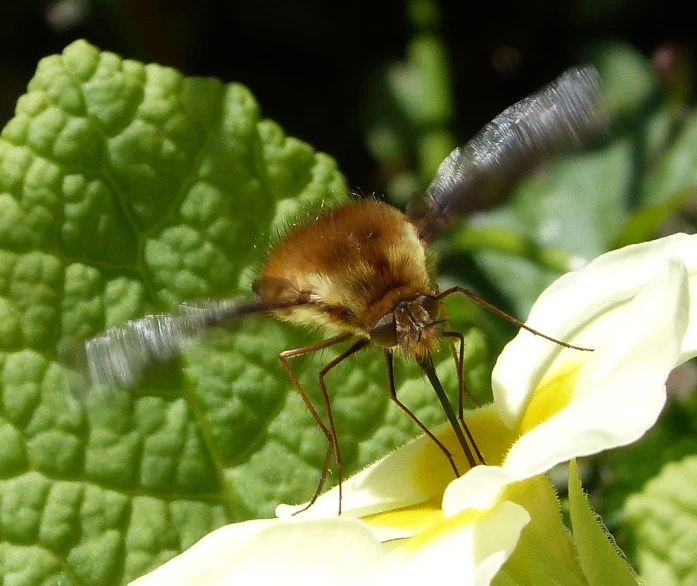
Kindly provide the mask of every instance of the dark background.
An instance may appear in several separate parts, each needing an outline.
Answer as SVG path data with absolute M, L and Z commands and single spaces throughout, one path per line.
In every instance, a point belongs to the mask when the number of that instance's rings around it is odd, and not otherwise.
M 24 91 L 40 57 L 59 52 L 74 39 L 84 38 L 103 50 L 111 50 L 124 57 L 170 65 L 189 75 L 213 76 L 246 84 L 259 100 L 264 115 L 280 123 L 289 135 L 296 136 L 337 158 L 352 187 L 381 192 L 386 181 L 365 146 L 362 119 L 367 82 L 379 66 L 404 60 L 405 48 L 416 27 L 414 13 L 431 2 L 368 1 L 333 3 L 322 0 L 224 2 L 217 0 L 72 0 L 65 2 L 2 2 L 0 6 L 0 127 L 11 117 L 14 103 Z M 689 60 L 694 46 L 694 22 L 681 2 L 623 0 L 554 2 L 539 0 L 468 3 L 444 0 L 432 3 L 441 14 L 429 18 L 425 28 L 442 40 L 449 56 L 456 107 L 453 130 L 458 140 L 464 140 L 505 107 L 556 76 L 563 69 L 584 59 L 598 43 L 617 40 L 630 44 L 651 59 L 657 54 L 680 55 Z

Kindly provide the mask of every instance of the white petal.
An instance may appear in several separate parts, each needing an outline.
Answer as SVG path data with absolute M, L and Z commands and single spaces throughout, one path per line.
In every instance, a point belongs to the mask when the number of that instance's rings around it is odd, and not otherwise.
M 382 572 L 384 560 L 383 548 L 370 531 L 362 522 L 351 519 L 327 519 L 292 522 L 278 522 L 262 531 L 253 538 L 236 558 L 234 570 L 225 584 L 302 584 L 306 586 L 334 584 L 355 586 L 373 579 Z
M 276 584 L 283 583 L 311 585 L 344 584 L 353 586 L 372 580 L 382 572 L 385 552 L 368 527 L 359 521 L 351 519 L 327 519 L 303 521 L 254 521 L 227 526 L 216 531 L 204 538 L 187 551 L 150 574 L 137 580 L 132 586 L 217 586 L 239 584 Z
M 204 580 L 213 582 L 220 574 L 218 568 L 224 574 L 225 568 L 221 567 L 221 561 L 235 554 L 246 545 L 247 541 L 274 521 L 270 520 L 256 520 L 236 524 L 228 525 L 214 531 L 204 537 L 187 550 L 150 573 L 132 582 L 130 586 L 145 586 L 165 584 L 180 586 L 202 584 Z
M 508 475 L 517 479 L 527 478 L 548 470 L 557 463 L 635 441 L 656 421 L 665 401 L 665 380 L 677 361 L 689 314 L 687 270 L 679 260 L 668 262 L 668 270 L 640 291 L 632 301 L 616 311 L 622 318 L 620 327 L 598 342 L 583 369 L 570 403 L 558 413 L 520 437 L 512 447 L 503 465 Z
M 468 471 L 465 475 L 454 481 L 446 488 L 443 499 L 443 512 L 447 517 L 466 509 L 485 510 L 493 506 L 500 501 L 505 487 L 518 480 L 500 466 L 478 466 Z
M 532 308 L 527 324 L 543 333 L 564 341 L 570 341 L 578 332 L 609 310 L 630 300 L 645 284 L 664 272 L 667 260 L 675 256 L 683 261 L 691 278 L 697 280 L 697 236 L 678 234 L 663 239 L 631 246 L 602 255 L 580 270 L 562 276 L 543 293 Z M 511 343 L 507 345 L 498 360 L 492 376 L 494 398 L 502 418 L 511 428 L 517 423 L 541 377 L 560 350 L 557 345 L 522 330 Z M 697 354 L 697 311 L 685 335 L 679 362 Z M 697 308 L 697 284 L 690 293 Z
M 656 278 L 619 311 L 621 327 L 617 327 L 598 344 L 583 368 L 570 402 L 562 410 L 524 434 L 513 444 L 502 466 L 478 466 L 448 486 L 443 499 L 443 512 L 447 515 L 464 508 L 485 509 L 501 498 L 506 485 L 544 472 L 561 462 L 632 442 L 642 435 L 656 421 L 665 401 L 665 381 L 677 359 L 689 312 L 689 300 L 686 268 L 679 260 L 666 263 L 667 270 Z M 567 355 L 575 351 L 567 350 Z
M 395 584 L 421 585 L 426 584 L 453 585 L 470 584 L 478 586 L 487 586 L 515 548 L 522 530 L 530 520 L 529 514 L 519 505 L 506 501 L 483 513 L 461 513 L 462 519 L 452 518 L 452 525 L 439 527 L 432 535 L 417 536 L 404 547 L 387 555 L 386 583 Z

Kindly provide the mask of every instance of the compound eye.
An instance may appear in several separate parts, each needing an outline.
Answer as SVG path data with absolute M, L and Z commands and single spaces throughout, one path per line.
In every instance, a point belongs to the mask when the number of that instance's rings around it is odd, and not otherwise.
M 434 321 L 438 318 L 440 310 L 440 302 L 436 297 L 428 295 L 424 295 L 418 298 L 419 304 L 424 308 Z
M 370 335 L 373 342 L 381 346 L 388 347 L 392 347 L 397 345 L 397 336 L 396 321 L 394 313 L 389 313 L 378 320 Z

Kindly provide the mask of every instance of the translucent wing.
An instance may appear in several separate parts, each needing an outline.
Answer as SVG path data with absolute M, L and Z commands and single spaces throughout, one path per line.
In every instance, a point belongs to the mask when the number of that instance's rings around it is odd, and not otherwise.
M 251 313 L 268 311 L 298 305 L 298 302 L 263 303 L 250 299 L 208 300 L 203 302 L 181 305 L 176 312 L 167 314 L 153 314 L 110 329 L 93 338 L 86 340 L 79 350 L 77 358 L 78 366 L 88 380 L 87 385 L 91 387 L 111 387 L 128 388 L 136 385 L 153 363 L 169 361 L 177 357 L 200 332 L 213 326 L 225 324 L 238 317 Z
M 456 149 L 444 160 L 425 193 L 412 201 L 408 214 L 424 239 L 430 240 L 440 233 L 450 222 L 466 213 L 489 206 L 499 200 L 513 181 L 538 161 L 552 154 L 576 145 L 608 127 L 608 116 L 600 98 L 600 78 L 594 67 L 586 66 L 568 70 L 546 87 L 508 108 L 480 130 L 478 134 L 464 146 Z

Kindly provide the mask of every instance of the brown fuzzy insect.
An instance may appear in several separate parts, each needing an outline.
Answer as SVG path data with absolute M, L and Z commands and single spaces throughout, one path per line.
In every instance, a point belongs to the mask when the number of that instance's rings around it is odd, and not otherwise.
M 567 347 L 573 347 L 531 329 L 460 286 L 440 292 L 434 282 L 429 243 L 450 224 L 467 213 L 488 206 L 499 199 L 514 180 L 538 161 L 598 133 L 607 123 L 599 96 L 599 78 L 592 66 L 570 69 L 553 83 L 502 112 L 463 147 L 455 149 L 442 164 L 426 192 L 415 199 L 406 214 L 385 203 L 367 198 L 325 210 L 294 228 L 274 247 L 253 286 L 254 298 L 181 306 L 177 313 L 150 315 L 106 332 L 85 343 L 85 364 L 93 384 L 127 387 L 136 384 L 152 361 L 169 360 L 181 352 L 186 342 L 203 329 L 226 323 L 248 313 L 268 312 L 283 320 L 318 327 L 332 334 L 329 338 L 307 346 L 281 352 L 278 357 L 329 442 L 319 485 L 308 507 L 317 499 L 327 477 L 332 455 L 336 458 L 340 513 L 341 509 L 342 461 L 329 396 L 324 380 L 327 373 L 354 353 L 373 344 L 382 348 L 386 359 L 389 397 L 437 444 L 456 474 L 460 475 L 450 452 L 396 396 L 393 372 L 394 353 L 417 360 L 437 393 L 471 468 L 485 462 L 463 418 L 463 334 L 447 330 L 447 322 L 440 318 L 442 299 L 460 292 L 526 330 Z M 326 413 L 326 424 L 310 401 L 289 363 L 290 359 L 345 342 L 351 345 L 319 371 L 319 383 Z M 435 373 L 431 357 L 443 338 L 450 338 L 459 376 L 459 412 L 456 416 Z M 455 353 L 454 339 L 459 341 L 459 353 Z

